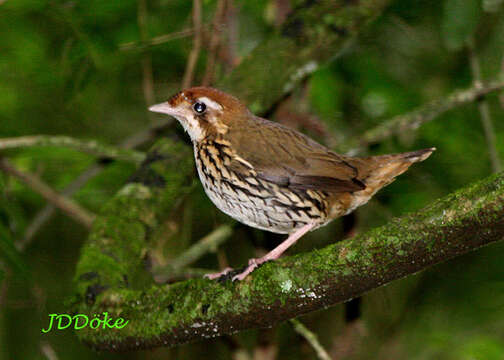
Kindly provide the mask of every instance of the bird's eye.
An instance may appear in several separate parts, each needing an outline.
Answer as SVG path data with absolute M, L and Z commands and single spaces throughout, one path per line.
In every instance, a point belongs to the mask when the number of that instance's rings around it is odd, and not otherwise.
M 202 114 L 206 111 L 206 107 L 205 103 L 201 102 L 196 102 L 193 106 L 193 110 L 198 114 Z

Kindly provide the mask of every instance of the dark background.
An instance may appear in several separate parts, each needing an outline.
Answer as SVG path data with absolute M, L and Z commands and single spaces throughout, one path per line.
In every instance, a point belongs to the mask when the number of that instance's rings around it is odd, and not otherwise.
M 145 53 L 136 49 L 124 50 L 120 45 L 191 28 L 191 0 L 96 0 L 80 1 L 0 0 L 0 138 L 39 134 L 65 135 L 116 144 L 162 118 L 146 111 L 152 100 L 159 102 L 180 89 L 192 43 L 190 35 L 151 47 Z M 319 69 L 278 108 L 271 118 L 297 128 L 335 148 L 345 138 L 355 136 L 393 116 L 407 112 L 433 99 L 442 99 L 456 89 L 470 87 L 476 79 L 471 69 L 471 56 L 480 63 L 484 82 L 504 77 L 504 7 L 501 0 L 471 0 L 415 1 L 395 1 L 339 58 Z M 72 292 L 72 275 L 87 229 L 58 211 L 17 254 L 10 254 L 11 245 L 22 240 L 35 215 L 47 204 L 39 195 L 17 180 L 0 173 L 0 359 L 199 359 L 314 359 L 313 350 L 288 322 L 267 330 L 250 331 L 234 336 L 167 349 L 118 355 L 96 354 L 80 343 L 70 330 L 41 334 L 41 328 L 48 325 L 48 314 L 66 312 L 64 302 Z M 301 320 L 316 333 L 334 359 L 504 359 L 504 244 L 498 243 L 370 292 L 362 298 L 361 318 L 346 324 L 343 304 L 305 316 Z M 494 172 L 477 104 L 468 104 L 450 111 L 417 129 L 389 139 L 369 149 L 370 154 L 405 151 L 434 146 L 439 150 L 424 163 L 417 164 L 355 213 L 355 233 L 386 223 L 389 218 L 419 209 L 438 198 Z M 221 49 L 218 54 L 215 77 L 220 79 L 280 23 L 290 2 L 275 0 L 241 1 L 230 1 L 221 35 Z M 39 147 L 1 152 L 18 168 L 35 174 L 59 192 L 97 159 L 67 148 Z M 200 185 L 184 200 L 172 222 L 179 233 L 177 251 L 229 220 L 210 203 Z M 112 163 L 75 194 L 74 200 L 95 214 L 135 170 L 134 165 L 122 161 Z M 218 255 L 235 267 L 254 254 L 252 248 L 270 249 L 283 238 L 238 226 Z M 305 251 L 340 240 L 344 233 L 341 219 L 303 238 L 289 253 Z M 486 98 L 494 127 L 498 155 L 504 158 L 504 94 L 495 93 Z M 205 73 L 209 40 L 206 36 L 195 73 L 195 84 L 200 83 Z M 211 24 L 217 1 L 205 0 L 203 4 L 203 24 Z M 198 262 L 198 267 L 218 268 L 217 256 L 210 254 Z M 181 133 L 175 123 L 168 133 Z M 151 85 L 155 99 L 148 96 Z

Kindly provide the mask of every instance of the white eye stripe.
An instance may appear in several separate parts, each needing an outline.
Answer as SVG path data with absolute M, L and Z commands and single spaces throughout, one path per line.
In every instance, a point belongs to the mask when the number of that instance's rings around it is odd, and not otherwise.
M 216 102 L 206 97 L 201 97 L 196 100 L 198 102 L 202 102 L 208 107 L 212 108 L 212 109 L 221 111 L 222 110 L 222 106 Z

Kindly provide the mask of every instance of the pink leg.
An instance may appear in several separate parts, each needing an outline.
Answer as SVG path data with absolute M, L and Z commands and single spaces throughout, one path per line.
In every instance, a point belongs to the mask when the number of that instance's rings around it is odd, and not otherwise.
M 289 237 L 278 246 L 263 257 L 255 259 L 250 259 L 248 263 L 248 267 L 241 273 L 233 277 L 232 280 L 242 280 L 249 274 L 258 266 L 263 263 L 270 260 L 274 260 L 281 256 L 283 252 L 284 252 L 291 246 L 300 238 L 309 231 L 316 225 L 314 224 L 307 224 L 297 230 L 293 233 L 289 235 Z

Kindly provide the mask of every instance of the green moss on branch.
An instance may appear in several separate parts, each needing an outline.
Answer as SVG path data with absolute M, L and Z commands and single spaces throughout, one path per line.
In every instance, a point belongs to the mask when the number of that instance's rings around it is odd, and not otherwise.
M 393 220 L 388 224 L 351 239 L 334 244 L 322 249 L 268 263 L 259 268 L 244 281 L 236 283 L 228 282 L 221 283 L 204 279 L 196 279 L 165 286 L 152 286 L 144 290 L 135 290 L 125 287 L 115 287 L 103 291 L 92 304 L 83 302 L 79 305 L 78 312 L 93 314 L 107 311 L 115 317 L 120 316 L 130 321 L 122 330 L 79 330 L 78 335 L 93 348 L 104 350 L 123 350 L 175 345 L 253 328 L 270 326 L 280 321 L 345 301 L 394 280 L 411 274 L 479 247 L 504 238 L 504 173 L 500 173 L 447 196 L 418 212 Z M 113 268 L 113 273 L 120 274 L 119 269 Z M 143 234 L 138 229 L 138 237 Z
M 163 220 L 167 218 L 176 200 L 191 181 L 193 173 L 193 163 L 191 151 L 186 145 L 161 139 L 152 149 L 138 171 L 108 204 L 104 206 L 94 223 L 89 237 L 82 250 L 76 273 L 77 290 L 80 298 L 92 302 L 95 296 L 105 289 L 128 288 L 143 268 L 142 264 L 150 246 L 150 236 Z

